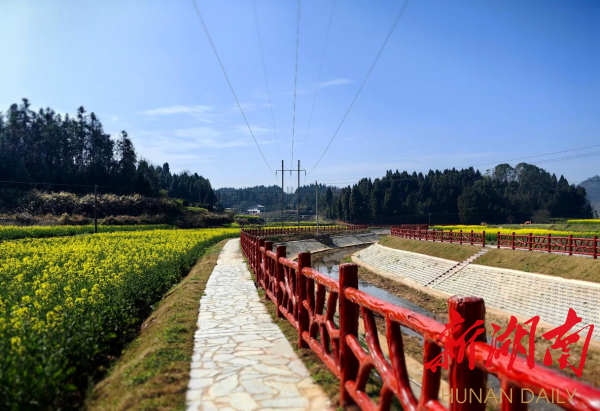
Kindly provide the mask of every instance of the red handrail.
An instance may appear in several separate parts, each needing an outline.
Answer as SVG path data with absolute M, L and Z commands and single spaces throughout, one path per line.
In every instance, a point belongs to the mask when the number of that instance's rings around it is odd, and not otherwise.
M 339 281 L 310 268 L 310 253 L 299 253 L 297 262 L 285 257 L 285 247 L 279 245 L 274 253 L 271 244 L 242 230 L 241 235 L 241 247 L 261 286 L 270 300 L 276 304 L 278 316 L 287 319 L 298 331 L 298 347 L 311 349 L 340 380 L 340 400 L 342 407 L 355 403 L 363 410 L 388 410 L 394 397 L 398 398 L 404 409 L 412 411 L 447 411 L 438 396 L 442 372 L 434 372 L 430 369 L 424 369 L 420 398 L 413 395 L 409 382 L 402 339 L 401 327 L 405 327 L 423 336 L 423 362 L 432 361 L 439 355 L 448 337 L 440 337 L 446 326 L 430 318 L 374 297 L 358 289 L 358 267 L 354 264 L 341 264 Z M 463 390 L 482 390 L 485 397 L 487 374 L 497 375 L 502 389 L 519 400 L 502 404 L 502 410 L 517 411 L 526 409 L 526 404 L 519 403 L 524 388 L 539 396 L 541 390 L 559 392 L 564 400 L 568 398 L 566 390 L 572 395 L 572 403 L 566 400 L 556 405 L 568 410 L 587 411 L 600 410 L 600 391 L 556 372 L 540 364 L 532 371 L 524 358 L 518 357 L 509 371 L 509 356 L 492 357 L 490 367 L 485 367 L 491 348 L 482 334 L 477 342 L 473 343 L 475 369 L 470 371 L 467 357 L 461 364 L 451 359 L 448 374 L 449 388 L 462 394 Z M 450 297 L 449 302 L 449 316 L 458 311 L 465 320 L 463 326 L 465 330 L 486 315 L 483 299 L 467 297 Z M 366 392 L 367 379 L 374 368 L 382 378 L 382 388 L 375 402 Z M 453 411 L 485 411 L 485 403 L 451 401 L 449 409 Z M 380 343 L 375 314 L 385 319 L 385 332 L 389 357 L 384 356 Z M 361 316 L 366 333 L 367 351 L 358 341 L 358 325 Z M 336 322 L 336 312 L 339 318 L 339 328 Z

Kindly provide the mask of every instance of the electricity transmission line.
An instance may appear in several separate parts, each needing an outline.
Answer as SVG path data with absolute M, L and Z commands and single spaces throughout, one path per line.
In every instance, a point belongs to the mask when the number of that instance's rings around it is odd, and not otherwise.
M 600 147 L 600 143 L 596 145 L 594 145 L 583 147 L 552 152 L 548 153 L 529 156 L 499 161 L 496 161 L 471 165 L 465 168 L 471 167 L 475 167 L 485 165 L 495 164 L 499 164 L 512 161 L 516 161 L 526 159 L 541 157 L 569 152 L 582 150 L 591 148 Z
M 329 39 L 330 31 L 332 24 L 335 9 L 336 1 L 337 0 L 333 0 L 326 33 L 324 46 L 321 60 L 316 83 L 315 90 L 310 113 L 309 118 L 307 129 L 301 154 L 299 159 L 302 159 L 305 150 L 307 139 L 310 129 L 316 101 L 320 83 L 322 71 L 325 59 Z
M 275 173 L 267 161 L 259 145 L 247 119 L 244 113 L 240 103 L 228 76 L 224 66 L 217 51 L 201 13 L 196 3 L 196 0 L 191 0 L 197 15 L 206 34 L 215 55 L 218 61 L 222 71 L 231 91 L 239 109 L 242 115 L 250 133 L 265 163 L 271 172 L 271 173 L 275 174 Z
M 291 164 L 293 164 L 294 152 L 295 131 L 296 113 L 297 87 L 298 60 L 299 39 L 300 23 L 300 18 L 301 0 L 297 0 L 297 16 L 296 39 L 295 69 L 294 90 L 293 118 L 292 136 L 291 159 Z
M 600 147 L 600 143 L 599 145 L 594 145 L 546 153 L 505 160 L 496 161 L 461 167 L 463 169 L 471 167 L 475 167 L 483 165 L 494 165 L 526 159 L 543 157 L 558 154 L 582 150 L 596 147 Z M 600 155 L 600 151 L 583 153 L 566 156 L 547 159 L 543 159 L 528 164 L 540 164 L 556 162 L 589 157 Z M 322 182 L 350 182 L 359 181 L 366 178 L 371 178 L 369 177 L 360 177 L 356 178 L 351 178 L 333 179 L 319 180 Z M 404 178 L 400 179 L 386 179 L 386 181 L 392 181 L 415 180 L 412 178 Z M 375 177 L 380 179 L 386 177 Z
M 338 133 L 348 115 L 351 110 L 376 64 L 384 49 L 395 29 L 397 25 L 404 13 L 408 5 L 409 0 L 405 0 L 403 5 L 384 41 L 372 64 L 355 96 L 352 101 L 335 132 L 334 133 L 328 144 L 316 163 L 308 173 L 309 174 L 316 168 L 325 154 L 328 150 Z
M 266 66 L 263 49 L 260 29 L 259 24 L 258 16 L 256 8 L 256 0 L 253 0 L 252 3 L 253 7 L 253 11 L 256 25 L 257 34 L 259 42 L 260 53 L 265 80 L 268 98 L 273 128 L 277 146 L 278 153 L 280 158 L 282 158 L 280 149 L 278 141 L 278 136 L 276 128 L 271 97 L 269 84 L 268 79 Z

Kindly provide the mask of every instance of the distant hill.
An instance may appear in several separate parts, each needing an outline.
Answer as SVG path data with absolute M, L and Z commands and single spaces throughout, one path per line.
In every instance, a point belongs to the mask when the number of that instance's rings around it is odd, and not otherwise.
M 587 197 L 591 204 L 598 214 L 600 214 L 600 175 L 595 175 L 597 176 L 591 177 L 579 184 L 581 186 L 586 189 Z

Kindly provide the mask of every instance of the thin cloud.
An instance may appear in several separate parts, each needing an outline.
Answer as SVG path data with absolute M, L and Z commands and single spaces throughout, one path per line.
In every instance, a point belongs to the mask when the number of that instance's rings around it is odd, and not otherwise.
M 177 129 L 173 131 L 173 135 L 178 137 L 191 138 L 215 138 L 220 136 L 222 132 L 220 132 L 214 128 L 210 127 L 192 127 L 194 128 Z
M 333 86 L 351 84 L 353 80 L 342 78 L 338 79 L 335 79 L 319 83 L 319 88 L 323 88 Z
M 190 106 L 178 105 L 148 110 L 142 112 L 142 114 L 149 116 L 162 116 L 180 114 L 186 114 L 195 115 L 204 114 L 213 110 L 213 106 L 199 105 Z
M 262 127 L 254 125 L 250 125 L 250 126 L 252 130 L 253 134 L 257 135 L 258 134 L 264 134 L 273 131 L 269 128 Z M 236 127 L 237 132 L 242 133 L 248 133 L 248 127 L 245 125 L 241 125 Z

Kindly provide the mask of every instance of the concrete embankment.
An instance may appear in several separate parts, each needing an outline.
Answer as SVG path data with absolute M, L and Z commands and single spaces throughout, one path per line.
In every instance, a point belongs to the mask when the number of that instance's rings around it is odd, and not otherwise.
M 368 269 L 438 296 L 476 296 L 485 299 L 487 309 L 506 315 L 514 315 L 522 321 L 538 315 L 542 323 L 557 326 L 564 324 L 570 307 L 574 309 L 582 321 L 571 330 L 574 332 L 585 326 L 598 323 L 600 319 L 600 284 L 514 270 L 490 267 L 468 263 L 448 276 L 444 274 L 460 263 L 400 250 L 393 249 L 376 244 L 354 254 L 352 260 Z M 595 328 L 592 339 L 600 340 L 600 328 Z M 431 282 L 438 277 L 443 280 Z
M 303 240 L 283 242 L 275 245 L 285 245 L 287 257 L 292 259 L 296 259 L 298 253 L 305 252 L 309 252 L 314 253 L 331 250 L 338 248 L 342 248 L 349 247 L 372 244 L 377 242 L 380 237 L 374 233 L 364 233 L 362 234 L 358 234 L 338 236 L 332 236 L 327 241 L 314 239 Z

